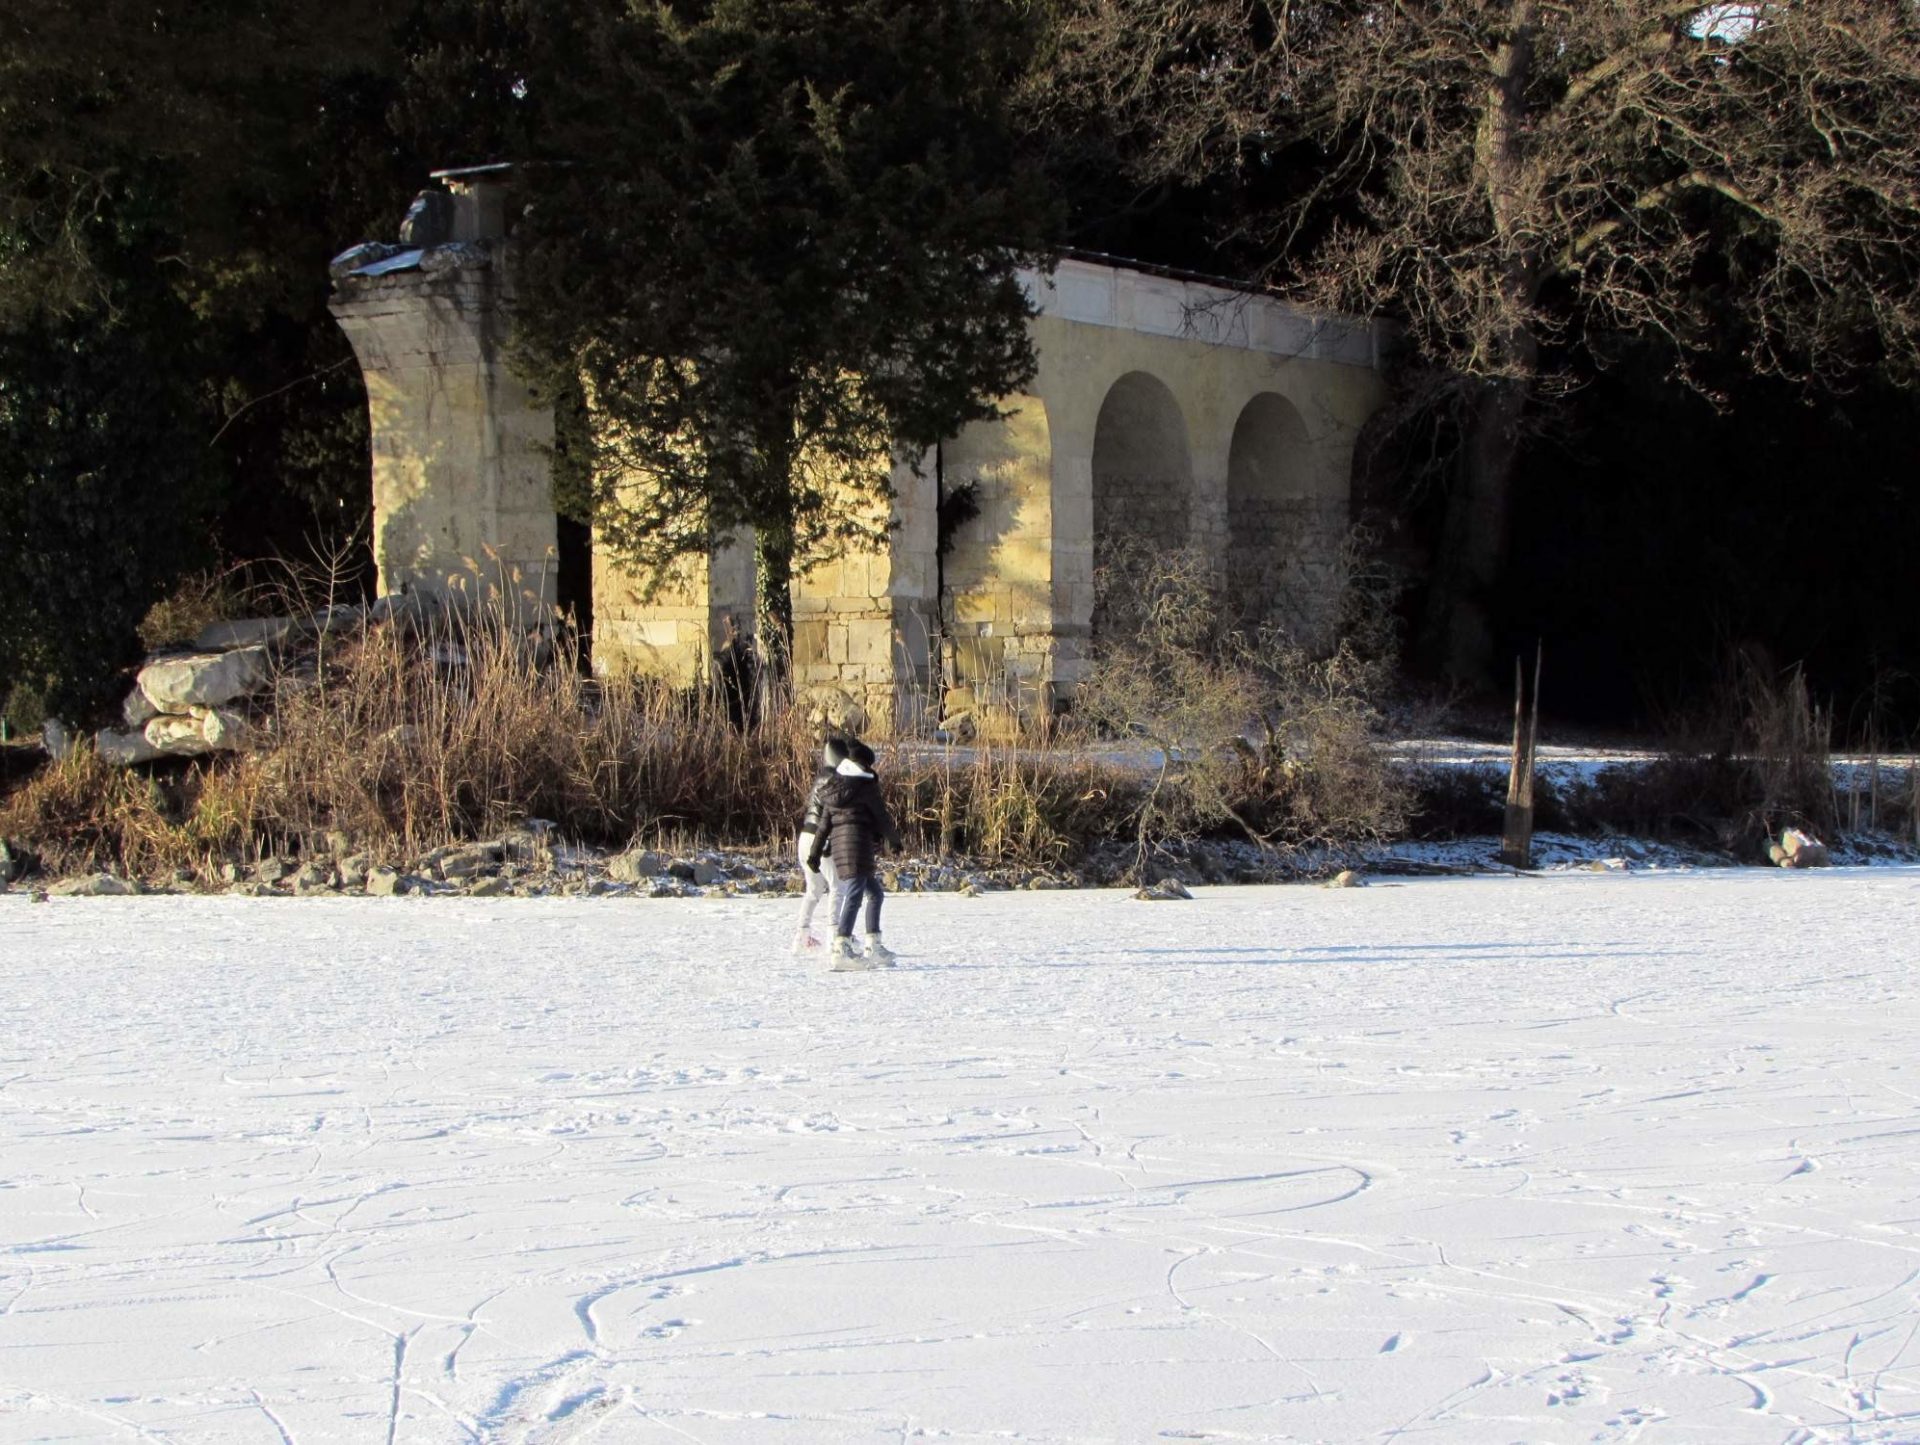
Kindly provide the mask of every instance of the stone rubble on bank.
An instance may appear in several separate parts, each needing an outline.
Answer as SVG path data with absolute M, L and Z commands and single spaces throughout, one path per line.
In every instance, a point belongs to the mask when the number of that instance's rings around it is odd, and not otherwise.
M 268 689 L 298 684 L 302 674 L 292 665 L 300 650 L 331 634 L 362 625 L 420 626 L 446 604 L 423 594 L 407 593 L 381 597 L 367 606 L 335 605 L 301 616 L 234 619 L 202 627 L 189 648 L 164 650 L 147 658 L 121 711 L 125 727 L 100 729 L 93 739 L 101 760 L 121 766 L 240 750 L 249 742 L 257 702 Z M 58 760 L 71 746 L 74 738 L 55 720 L 42 733 L 47 753 Z
M 1193 896 L 1190 890 L 1175 877 L 1164 877 L 1158 881 L 1139 890 L 1133 894 L 1134 898 L 1141 901 L 1172 901 L 1191 900 Z
M 799 894 L 802 879 L 791 852 L 709 849 L 678 850 L 640 845 L 610 852 L 560 840 L 550 822 L 535 819 L 494 839 L 441 846 L 411 858 L 378 857 L 338 830 L 305 841 L 296 852 L 177 871 L 164 881 L 138 882 L 96 875 L 49 886 L 49 894 L 106 896 L 116 883 L 126 892 L 219 893 L 259 897 L 344 895 L 430 897 L 683 897 Z M 882 878 L 890 894 L 945 892 L 972 896 L 1007 890 L 1047 891 L 1119 883 L 1137 855 L 1129 848 L 1117 848 L 1098 871 L 994 867 L 920 857 L 883 860 Z M 1258 873 L 1236 844 L 1188 846 L 1156 859 L 1149 874 L 1155 882 L 1137 897 L 1190 898 L 1189 885 L 1235 881 L 1275 881 L 1285 876 L 1271 857 Z M 18 851 L 8 855 L 0 842 L 0 887 L 7 869 L 17 878 L 29 867 Z
M 639 844 L 620 850 L 599 849 L 560 838 L 551 822 L 534 819 L 494 839 L 442 846 L 413 857 L 378 855 L 339 830 L 306 840 L 293 853 L 178 870 L 164 880 L 130 880 L 102 873 L 55 881 L 38 876 L 38 860 L 19 844 L 0 838 L 0 889 L 24 887 L 39 896 L 114 896 L 137 893 L 229 893 L 242 896 L 571 897 L 632 898 L 797 895 L 802 885 L 797 864 L 788 850 L 679 849 Z M 1170 847 L 1148 861 L 1148 887 L 1127 889 L 1120 897 L 1166 901 L 1192 897 L 1193 887 L 1272 882 L 1318 882 L 1336 888 L 1362 887 L 1385 877 L 1511 872 L 1493 862 L 1497 838 L 1384 845 L 1364 853 L 1265 853 L 1243 840 L 1215 840 Z M 1097 848 L 1078 869 L 991 866 L 922 857 L 883 860 L 882 879 L 892 894 L 940 892 L 971 896 L 1000 891 L 1106 887 L 1125 882 L 1138 857 L 1135 844 L 1118 842 Z M 1537 834 L 1537 870 L 1615 872 L 1730 866 L 1730 860 L 1622 837 L 1587 839 Z M 1870 855 L 1836 857 L 1811 837 L 1794 841 L 1789 868 L 1878 861 Z
M 602 850 L 561 839 L 550 822 L 534 819 L 496 838 L 437 847 L 415 857 L 378 856 L 340 830 L 306 840 L 293 854 L 224 862 L 199 870 L 180 869 L 165 881 L 131 881 L 100 874 L 38 886 L 63 895 L 106 896 L 117 883 L 123 892 L 220 893 L 265 897 L 373 896 L 378 897 L 725 897 L 798 894 L 802 885 L 796 862 L 787 850 L 676 849 L 638 844 L 622 850 Z M 1259 882 L 1320 881 L 1332 887 L 1364 886 L 1366 880 L 1345 855 L 1263 853 L 1248 842 L 1226 840 L 1180 845 L 1155 855 L 1147 867 L 1148 886 L 1120 896 L 1161 901 L 1191 898 L 1193 887 Z M 1123 884 L 1137 859 L 1135 845 L 1115 843 L 1098 850 L 1080 869 L 995 867 L 922 857 L 883 860 L 882 878 L 890 894 L 941 892 L 972 896 L 1017 889 L 1039 891 Z M 1454 851 L 1423 861 L 1378 850 L 1365 861 L 1368 874 L 1468 873 L 1492 866 L 1471 851 Z M 0 840 L 0 887 L 33 871 L 34 859 Z M 1639 858 L 1631 867 L 1688 866 L 1677 859 Z M 1608 856 L 1605 866 L 1626 869 L 1630 861 Z M 1556 866 L 1593 866 L 1592 858 Z M 1491 858 L 1490 841 L 1477 850 Z
M 51 885 L 46 891 L 50 897 L 100 897 L 133 896 L 145 891 L 138 884 L 104 872 L 62 880 Z

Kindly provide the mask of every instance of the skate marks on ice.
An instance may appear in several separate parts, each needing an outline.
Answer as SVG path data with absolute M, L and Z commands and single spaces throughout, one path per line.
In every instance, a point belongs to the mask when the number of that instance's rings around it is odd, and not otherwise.
M 772 956 L 790 920 L 775 903 L 365 903 L 153 899 L 36 907 L 0 899 L 0 1439 L 682 1441 L 1289 1439 L 1888 1441 L 1920 1439 L 1920 1069 L 1910 951 L 1920 878 L 1837 874 L 1426 882 L 1392 890 L 1238 889 L 1151 911 L 1107 895 L 893 900 L 891 926 L 938 960 L 874 986 Z

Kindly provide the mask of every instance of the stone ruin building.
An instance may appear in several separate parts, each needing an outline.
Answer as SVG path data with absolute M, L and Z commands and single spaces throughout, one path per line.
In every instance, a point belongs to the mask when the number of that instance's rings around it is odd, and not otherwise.
M 1027 274 L 1039 368 L 1025 393 L 1003 399 L 1004 419 L 972 425 L 917 465 L 896 465 L 890 532 L 880 548 L 797 564 L 792 596 L 795 686 L 864 715 L 876 729 L 908 726 L 935 710 L 1003 721 L 1068 700 L 1095 640 L 1095 551 L 1110 538 L 1132 535 L 1155 547 L 1200 546 L 1232 582 L 1260 587 L 1308 633 L 1328 625 L 1337 555 L 1347 529 L 1356 438 L 1385 397 L 1379 328 L 1307 312 L 1258 294 L 1122 265 L 1067 259 L 1051 275 Z M 549 475 L 553 422 L 504 359 L 513 298 L 503 258 L 509 178 L 505 166 L 441 172 L 407 217 L 399 245 L 364 243 L 335 260 L 333 311 L 355 349 L 369 394 L 375 546 L 381 592 L 479 585 L 504 571 L 529 598 L 590 620 L 592 666 L 604 676 L 642 670 L 689 685 L 709 675 L 720 648 L 754 616 L 752 545 L 740 539 L 686 565 L 650 596 L 608 551 L 555 514 Z M 972 483 L 979 508 L 936 556 L 936 493 Z M 947 684 L 943 697 L 928 697 L 935 675 Z

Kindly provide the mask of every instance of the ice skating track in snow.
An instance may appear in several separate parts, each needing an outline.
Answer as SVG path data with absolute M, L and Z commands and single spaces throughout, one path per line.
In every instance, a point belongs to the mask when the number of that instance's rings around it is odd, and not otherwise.
M 782 955 L 793 907 L 782 900 L 0 900 L 0 1441 L 318 1442 L 1395 1441 L 1895 1442 L 1920 1440 L 1920 872 L 1877 870 L 1417 881 L 1357 890 L 1245 888 L 1153 905 L 1102 892 L 890 899 L 888 935 L 909 957 L 892 973 L 831 976 Z

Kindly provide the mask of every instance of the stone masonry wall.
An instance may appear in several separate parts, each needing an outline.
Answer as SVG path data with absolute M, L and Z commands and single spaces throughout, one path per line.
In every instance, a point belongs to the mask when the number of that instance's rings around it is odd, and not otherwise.
M 935 704 L 927 695 L 933 618 L 935 524 L 932 475 L 925 463 L 896 466 L 892 476 L 894 495 L 890 500 L 863 498 L 848 489 L 846 506 L 859 510 L 871 525 L 888 527 L 886 543 L 875 548 L 854 548 L 796 567 L 792 596 L 794 624 L 793 680 L 804 702 L 824 716 L 856 720 L 877 734 L 906 730 Z
M 593 555 L 594 670 L 605 677 L 641 673 L 660 676 L 679 686 L 693 686 L 710 678 L 714 654 L 728 643 L 732 630 L 749 633 L 754 619 L 755 585 L 751 534 L 736 537 L 710 555 L 682 559 L 655 588 L 597 542 Z
M 1019 396 L 1003 402 L 1007 414 L 1002 421 L 974 424 L 942 448 L 944 484 L 950 493 L 971 484 L 980 510 L 977 516 L 957 529 L 944 568 L 946 619 L 949 641 L 942 712 L 968 711 L 984 722 L 1008 722 L 1010 714 L 1032 714 L 1045 708 L 1044 691 L 1054 649 L 1052 448 L 1046 406 L 1037 396 Z
M 795 683 L 816 708 L 885 732 L 964 709 L 979 727 L 1044 712 L 1069 696 L 1088 664 L 1093 638 L 1096 516 L 1123 518 L 1154 541 L 1205 547 L 1231 579 L 1273 577 L 1273 595 L 1304 619 L 1330 620 L 1355 436 L 1384 396 L 1375 333 L 1361 322 L 1302 313 L 1268 298 L 1077 260 L 1024 279 L 1040 310 L 1031 325 L 1040 365 L 1025 394 L 1006 400 L 1003 419 L 970 427 L 927 458 L 894 467 L 891 499 L 857 499 L 884 540 L 798 563 L 793 588 Z M 556 531 L 550 480 L 551 413 L 536 405 L 503 356 L 510 295 L 493 259 L 492 181 L 455 185 L 457 239 L 434 246 L 364 245 L 336 260 L 334 311 L 359 356 L 369 394 L 377 555 L 382 589 L 446 590 L 465 575 L 536 605 L 554 601 Z M 595 667 L 604 674 L 646 670 L 690 686 L 709 674 L 716 649 L 752 624 L 755 583 L 750 537 L 684 563 L 651 592 L 602 546 L 594 551 Z M 976 487 L 980 513 L 957 531 L 943 568 L 936 556 L 938 488 Z

